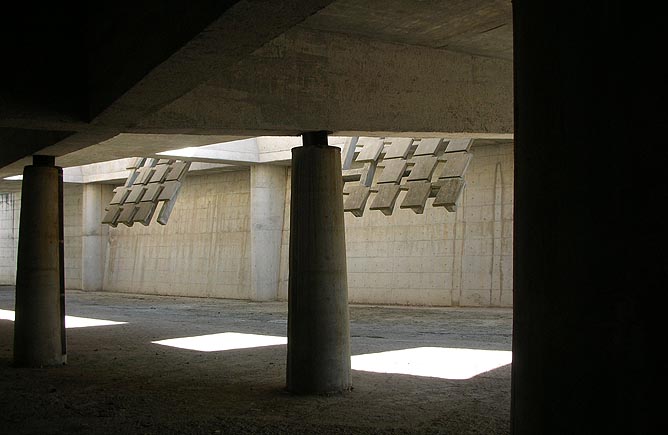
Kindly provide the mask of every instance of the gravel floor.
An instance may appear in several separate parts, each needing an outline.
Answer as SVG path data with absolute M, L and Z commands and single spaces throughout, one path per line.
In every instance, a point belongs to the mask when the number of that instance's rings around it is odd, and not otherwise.
M 251 434 L 509 434 L 510 384 L 510 364 L 465 379 L 451 379 L 353 370 L 354 390 L 337 396 L 294 396 L 284 392 L 286 345 L 206 352 L 156 345 L 152 341 L 226 332 L 287 336 L 287 304 L 281 302 L 257 303 L 242 301 L 67 291 L 67 315 L 118 321 L 126 324 L 68 329 L 68 364 L 62 367 L 42 369 L 12 368 L 13 321 L 0 319 L 0 433 L 5 434 Z M 352 355 L 425 347 L 461 348 L 511 351 L 512 309 L 421 308 L 360 306 L 350 306 Z M 14 288 L 0 286 L 0 310 L 14 310 Z

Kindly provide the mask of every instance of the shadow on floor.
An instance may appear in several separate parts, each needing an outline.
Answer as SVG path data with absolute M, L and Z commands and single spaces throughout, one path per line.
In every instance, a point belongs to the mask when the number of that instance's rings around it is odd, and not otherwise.
M 286 347 L 282 345 L 208 352 L 157 345 L 154 340 L 230 332 L 286 336 L 286 303 L 270 303 L 94 293 L 68 292 L 68 314 L 124 322 L 116 325 L 68 329 L 68 364 L 63 367 L 43 369 L 20 369 L 11 367 L 13 322 L 0 319 L 0 424 L 5 434 L 125 433 L 129 434 L 278 433 L 402 434 L 406 433 L 509 434 L 510 365 L 502 366 L 467 379 L 450 379 L 360 371 L 353 371 L 354 390 L 346 394 L 329 396 L 294 396 L 284 392 Z M 512 310 L 434 309 L 351 306 L 352 351 L 354 355 L 393 350 L 428 347 L 510 350 Z M 13 288 L 0 288 L 0 309 L 13 310 Z

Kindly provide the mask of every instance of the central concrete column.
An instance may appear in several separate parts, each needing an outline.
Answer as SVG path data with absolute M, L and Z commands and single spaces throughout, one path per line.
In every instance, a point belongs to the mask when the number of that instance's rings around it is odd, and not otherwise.
M 64 321 L 63 221 L 62 196 L 62 169 L 54 165 L 56 158 L 45 156 L 34 156 L 33 165 L 25 167 L 23 177 L 17 265 L 15 313 L 14 363 L 19 366 L 37 367 L 62 364 L 66 362 L 66 347 Z
M 289 271 L 287 389 L 294 393 L 319 393 L 340 392 L 351 388 L 348 298 L 341 167 L 341 157 L 339 148 L 327 146 L 327 132 L 313 132 L 302 135 L 304 146 L 292 149 L 292 164 Z

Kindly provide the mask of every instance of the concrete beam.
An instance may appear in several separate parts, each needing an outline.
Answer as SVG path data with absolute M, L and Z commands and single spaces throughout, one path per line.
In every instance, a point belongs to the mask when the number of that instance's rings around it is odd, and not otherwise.
M 91 10 L 81 21 L 91 23 L 86 29 L 81 29 L 81 22 L 71 25 L 63 47 L 84 47 L 88 50 L 73 51 L 68 58 L 68 75 L 49 65 L 48 73 L 39 61 L 40 76 L 19 81 L 21 74 L 11 74 L 9 79 L 15 88 L 11 94 L 0 93 L 0 108 L 5 115 L 0 122 L 0 127 L 79 132 L 66 142 L 50 142 L 55 145 L 41 153 L 58 156 L 107 140 L 121 132 L 127 132 L 143 118 L 185 94 L 212 77 L 218 76 L 261 47 L 329 4 L 333 0 L 287 0 L 271 1 L 249 0 L 218 2 L 205 2 L 197 7 L 185 2 L 163 3 L 148 0 L 137 2 L 128 10 L 114 3 Z M 34 83 L 43 81 L 49 89 L 35 94 L 27 103 L 22 100 L 23 94 L 34 92 Z M 75 108 L 51 108 L 49 98 L 59 103 L 70 98 L 77 103 Z M 4 152 L 0 156 L 0 166 L 34 153 L 32 148 L 8 157 L 10 162 L 5 163 Z M 43 33 L 38 28 L 34 36 L 36 46 L 62 31 Z M 9 54 L 23 60 L 40 57 L 21 51 L 29 46 L 13 49 Z M 70 88 L 59 89 L 59 80 L 50 76 L 67 78 L 63 82 L 72 83 Z M 85 41 L 80 41 L 78 31 L 87 32 Z M 168 124 L 152 133 L 164 132 Z M 0 137 L 0 143 L 15 144 Z M 12 30 L 19 34 L 25 33 L 22 28 Z M 51 97 L 51 87 L 58 91 Z M 13 41 L 13 34 L 5 40 Z
M 0 169 L 55 143 L 62 141 L 73 134 L 72 132 L 24 129 L 22 128 L 4 128 L 0 127 L 0 145 L 4 145 L 0 148 Z M 18 165 L 13 169 L 17 173 L 21 173 L 26 165 L 31 164 L 29 160 L 20 165 Z
M 371 135 L 378 131 L 405 132 L 433 132 L 443 136 L 465 133 L 469 137 L 482 137 L 486 135 L 511 134 L 513 129 L 512 63 L 508 61 L 474 56 L 437 49 L 361 39 L 339 34 L 316 32 L 301 28 L 295 28 L 266 45 L 226 73 L 217 76 L 142 121 L 136 128 L 150 130 L 167 126 L 176 132 L 198 131 L 219 134 L 228 131 L 282 132 L 286 135 L 322 128 L 335 132 L 367 132 Z
M 446 48 L 453 51 L 512 60 L 512 17 L 510 0 L 423 1 L 389 0 L 339 0 L 305 21 L 304 26 L 317 30 L 356 35 L 370 39 L 436 48 Z
M 222 71 L 231 69 L 240 61 L 267 43 L 285 32 L 332 2 L 334 0 L 281 0 L 275 1 L 241 0 L 234 3 L 201 32 L 187 42 L 178 51 L 168 54 L 168 58 L 143 76 L 138 77 L 140 80 L 118 98 L 112 99 L 105 110 L 93 120 L 93 124 L 130 127 L 142 118 L 185 94 L 203 82 L 221 74 Z

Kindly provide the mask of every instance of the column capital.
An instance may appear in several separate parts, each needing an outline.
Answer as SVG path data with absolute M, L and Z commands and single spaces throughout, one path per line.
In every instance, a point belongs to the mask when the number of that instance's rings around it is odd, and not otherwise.
M 33 155 L 33 166 L 47 166 L 51 167 L 55 166 L 55 156 L 41 155 Z
M 328 146 L 328 135 L 332 133 L 331 131 L 321 130 L 319 131 L 310 131 L 302 133 L 302 142 L 304 147 L 312 146 L 323 147 Z

